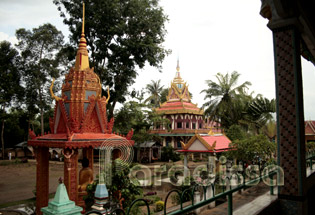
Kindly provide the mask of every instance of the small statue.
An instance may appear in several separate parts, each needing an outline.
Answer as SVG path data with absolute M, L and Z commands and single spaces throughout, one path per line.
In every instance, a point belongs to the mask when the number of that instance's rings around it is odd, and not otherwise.
M 88 184 L 92 184 L 93 182 L 93 172 L 91 168 L 89 166 L 89 161 L 85 156 L 82 161 L 82 168 L 79 173 L 79 183 L 78 190 L 79 192 L 86 191 L 86 188 Z

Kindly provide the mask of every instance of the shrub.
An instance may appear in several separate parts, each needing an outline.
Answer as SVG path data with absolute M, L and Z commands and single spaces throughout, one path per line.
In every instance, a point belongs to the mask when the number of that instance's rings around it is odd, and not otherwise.
M 173 147 L 169 146 L 165 147 L 163 147 L 162 150 L 161 157 L 162 161 L 166 161 L 173 160 L 171 161 L 175 162 L 180 160 L 180 155 L 176 153 Z
M 156 208 L 155 206 L 155 211 L 158 212 L 162 211 L 164 208 L 164 202 L 162 201 L 157 201 L 155 204 Z

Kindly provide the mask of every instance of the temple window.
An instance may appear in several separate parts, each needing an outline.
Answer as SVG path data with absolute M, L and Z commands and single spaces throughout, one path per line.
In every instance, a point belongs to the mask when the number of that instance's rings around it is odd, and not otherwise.
M 177 128 L 182 128 L 182 122 L 177 122 Z
M 199 124 L 199 129 L 203 128 L 202 127 L 202 123 Z
M 192 125 L 192 129 L 196 129 L 196 124 L 194 122 Z
M 189 128 L 189 122 L 186 122 L 186 128 Z

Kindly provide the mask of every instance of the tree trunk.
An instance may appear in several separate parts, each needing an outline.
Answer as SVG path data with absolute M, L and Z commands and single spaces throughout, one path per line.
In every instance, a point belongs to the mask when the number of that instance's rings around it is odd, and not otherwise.
M 44 135 L 44 113 L 43 108 L 40 109 L 41 119 L 41 135 Z
M 40 89 L 41 88 L 38 88 L 39 98 L 40 102 L 39 100 L 40 107 L 41 123 L 40 122 L 41 126 L 40 124 L 41 128 L 41 136 L 44 135 L 44 115 L 43 104 L 42 93 Z
M 31 127 L 30 120 L 31 119 L 28 119 L 28 123 L 27 134 L 27 140 L 31 139 L 30 138 L 29 135 L 30 125 Z
M 4 161 L 5 157 L 5 153 L 4 140 L 4 128 L 5 120 L 3 120 L 2 123 L 1 137 L 2 147 L 2 158 Z
M 116 103 L 116 101 L 113 101 L 111 107 L 110 105 L 109 115 L 109 119 L 110 119 L 115 115 L 113 114 Z
M 41 89 L 41 84 L 39 83 L 37 84 L 39 85 L 38 88 L 40 103 L 40 107 L 41 121 L 41 135 L 44 135 L 44 118 L 43 101 Z M 40 57 L 38 67 L 40 73 L 41 71 L 41 67 L 40 63 L 42 58 L 43 51 L 45 43 L 46 42 L 43 42 L 40 53 Z

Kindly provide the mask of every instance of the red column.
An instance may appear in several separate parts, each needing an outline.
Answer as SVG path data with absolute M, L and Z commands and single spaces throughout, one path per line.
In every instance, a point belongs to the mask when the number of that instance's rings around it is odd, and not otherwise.
M 304 112 L 303 101 L 303 88 L 301 64 L 301 59 L 300 55 L 301 51 L 300 45 L 301 41 L 300 33 L 297 26 L 292 24 L 283 22 L 284 27 L 272 28 L 273 32 L 275 59 L 276 94 L 277 108 L 277 128 L 278 158 L 278 163 L 284 171 L 284 185 L 279 187 L 279 192 L 278 196 L 281 203 L 281 208 L 285 214 L 307 214 L 306 189 L 306 171 L 305 148 Z
M 78 150 L 76 149 L 64 149 L 63 153 L 64 155 L 64 183 L 67 189 L 68 195 L 70 200 L 75 201 L 77 205 L 78 197 L 77 198 L 78 189 Z
M 43 213 L 39 210 L 43 207 L 44 207 L 48 206 L 49 194 L 49 148 L 45 147 L 40 147 L 35 150 L 36 162 L 36 215 L 37 213 L 39 215 Z

